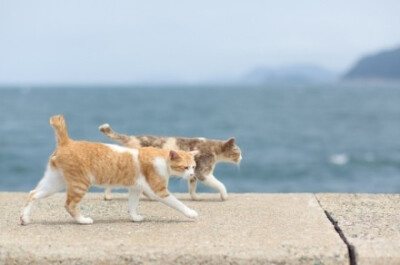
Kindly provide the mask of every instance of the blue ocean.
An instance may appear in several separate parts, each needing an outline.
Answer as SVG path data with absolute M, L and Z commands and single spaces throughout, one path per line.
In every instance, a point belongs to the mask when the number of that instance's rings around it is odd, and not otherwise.
M 233 136 L 242 150 L 243 160 L 240 166 L 222 163 L 217 165 L 215 175 L 226 185 L 229 192 L 377 192 L 391 193 L 400 192 L 400 86 L 367 85 L 329 85 L 234 87 L 209 86 L 123 87 L 42 87 L 0 88 L 0 191 L 30 191 L 41 178 L 48 158 L 55 146 L 54 132 L 48 122 L 50 115 L 65 114 L 71 138 L 94 141 L 109 142 L 98 130 L 98 126 L 107 122 L 118 132 L 139 135 L 143 134 L 171 136 L 202 137 L 217 139 L 227 139 Z M 172 191 L 188 191 L 186 182 L 179 179 L 172 179 L 169 186 Z M 200 184 L 199 191 L 211 191 Z

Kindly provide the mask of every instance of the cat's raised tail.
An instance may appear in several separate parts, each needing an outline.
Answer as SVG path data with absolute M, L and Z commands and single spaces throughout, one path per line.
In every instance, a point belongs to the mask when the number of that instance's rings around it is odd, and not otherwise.
M 109 124 L 106 123 L 100 126 L 99 125 L 99 130 L 110 139 L 113 140 L 118 141 L 122 143 L 125 143 L 129 141 L 130 139 L 130 137 L 126 135 L 117 133 L 114 131 L 112 129 Z
M 54 128 L 58 145 L 63 145 L 67 144 L 70 140 L 68 133 L 67 128 L 64 117 L 61 115 L 55 115 L 50 118 L 50 123 L 53 128 Z

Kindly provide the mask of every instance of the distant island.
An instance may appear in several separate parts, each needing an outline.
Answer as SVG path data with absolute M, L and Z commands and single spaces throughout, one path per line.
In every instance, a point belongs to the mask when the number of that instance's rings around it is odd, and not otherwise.
M 307 84 L 330 83 L 342 80 L 348 81 L 375 82 L 394 82 L 396 83 L 400 81 L 400 46 L 399 48 L 383 51 L 362 57 L 349 71 L 342 74 L 332 71 L 318 65 L 308 64 L 286 65 L 279 67 L 271 67 L 261 66 L 253 69 L 243 76 L 238 82 L 255 85 L 272 84 Z
M 337 79 L 338 75 L 337 74 L 317 65 L 307 64 L 300 64 L 296 65 L 289 65 L 276 68 L 270 67 L 258 67 L 254 69 L 248 73 L 243 77 L 241 81 L 248 84 L 293 84 L 324 83 L 329 83 Z
M 400 81 L 400 48 L 396 48 L 398 49 L 389 50 L 375 54 L 366 56 L 360 59 L 353 68 L 344 75 L 344 79 L 351 80 L 377 80 Z

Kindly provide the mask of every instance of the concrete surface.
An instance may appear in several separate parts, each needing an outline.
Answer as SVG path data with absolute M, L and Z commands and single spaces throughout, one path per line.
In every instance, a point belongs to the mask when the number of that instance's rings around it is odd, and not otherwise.
M 94 219 L 94 225 L 76 225 L 63 208 L 65 194 L 59 194 L 42 200 L 33 212 L 30 225 L 26 226 L 19 226 L 19 213 L 27 197 L 27 193 L 0 193 L 0 264 L 70 264 L 241 264 L 349 264 L 347 248 L 337 233 L 313 194 L 231 194 L 227 202 L 221 202 L 216 194 L 200 194 L 203 200 L 196 202 L 190 200 L 186 194 L 176 195 L 199 213 L 199 218 L 193 221 L 160 203 L 142 199 L 139 208 L 139 213 L 146 217 L 142 223 L 132 223 L 127 212 L 126 194 L 117 194 L 112 202 L 102 201 L 102 194 L 89 194 L 84 198 L 81 208 L 84 214 Z
M 354 246 L 356 259 L 356 264 L 367 265 L 371 264 L 381 265 L 400 264 L 400 195 L 368 194 L 317 194 L 316 196 L 323 208 L 338 222 L 338 226 L 340 227 L 349 243 Z

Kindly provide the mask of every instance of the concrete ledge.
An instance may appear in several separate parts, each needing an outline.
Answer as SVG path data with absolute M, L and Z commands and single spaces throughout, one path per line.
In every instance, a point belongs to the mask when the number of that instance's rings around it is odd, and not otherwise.
M 158 202 L 142 200 L 138 212 L 147 218 L 141 223 L 131 223 L 127 210 L 126 194 L 117 194 L 112 202 L 102 201 L 102 194 L 87 194 L 81 205 L 81 209 L 84 214 L 93 218 L 95 223 L 87 226 L 75 224 L 63 208 L 65 194 L 58 194 L 41 201 L 32 214 L 32 223 L 26 227 L 18 224 L 20 210 L 27 198 L 27 193 L 0 193 L 0 264 L 122 264 L 131 263 L 142 264 L 349 264 L 347 248 L 337 233 L 313 194 L 231 194 L 227 202 L 221 202 L 216 194 L 200 194 L 203 200 L 196 202 L 190 200 L 186 194 L 177 194 L 179 198 L 199 213 L 199 218 L 194 222 Z
M 337 223 L 349 243 L 354 248 L 355 260 L 353 264 L 382 265 L 400 264 L 400 195 L 388 194 L 316 194 L 317 198 L 322 206 Z

